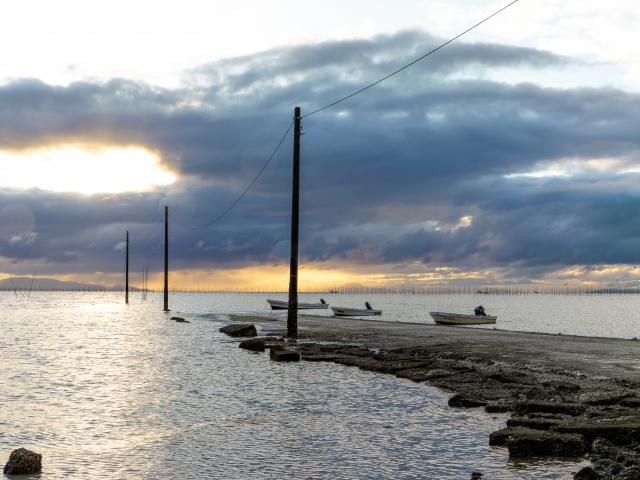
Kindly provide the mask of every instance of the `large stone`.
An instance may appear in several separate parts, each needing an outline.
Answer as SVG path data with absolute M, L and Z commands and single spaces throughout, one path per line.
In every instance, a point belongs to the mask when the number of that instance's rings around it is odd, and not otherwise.
M 499 400 L 495 401 L 490 401 L 485 407 L 485 411 L 488 413 L 504 413 L 513 411 L 515 407 L 513 402 L 506 400 Z
M 525 429 L 512 435 L 508 438 L 507 443 L 510 457 L 518 458 L 539 457 L 579 457 L 583 455 L 587 452 L 587 445 L 583 436 L 578 434 L 568 434 L 529 429 Z
M 587 450 L 587 445 L 582 436 L 574 434 L 561 434 L 521 427 L 508 427 L 491 434 L 489 442 L 490 446 L 507 446 L 511 457 L 517 457 L 556 456 L 563 457 L 575 457 L 583 455 Z
M 300 353 L 294 350 L 287 348 L 274 346 L 270 350 L 270 359 L 274 361 L 281 362 L 296 362 L 300 361 Z
M 174 316 L 170 319 L 178 323 L 191 323 L 185 319 L 181 317 Z
M 449 399 L 448 404 L 450 407 L 459 408 L 471 408 L 482 407 L 488 404 L 483 400 L 464 393 L 460 393 L 455 395 Z
M 528 429 L 521 427 L 508 427 L 491 433 L 489 440 L 489 446 L 506 446 L 509 439 L 511 437 L 518 434 L 525 433 Z
M 538 430 L 549 430 L 553 426 L 561 424 L 562 420 L 543 418 L 513 417 L 507 420 L 507 427 L 524 427 L 533 429 Z
M 24 448 L 19 448 L 11 452 L 8 462 L 4 465 L 4 474 L 32 474 L 40 472 L 42 468 L 42 455 L 26 449 Z
M 590 466 L 586 466 L 579 471 L 574 475 L 574 480 L 598 480 L 600 477 L 594 469 Z
M 631 408 L 636 408 L 640 407 L 640 398 L 639 398 L 633 397 L 635 398 L 626 398 L 619 403 L 623 406 Z
M 567 423 L 551 427 L 551 430 L 559 433 L 566 433 L 581 434 L 590 443 L 594 441 L 598 437 L 606 439 L 616 445 L 624 445 L 640 441 L 640 423 L 632 422 L 610 422 L 592 423 L 575 422 L 571 423 Z
M 239 344 L 239 348 L 255 352 L 264 352 L 266 349 L 266 345 L 264 339 L 258 338 L 250 338 L 250 339 L 243 341 Z
M 585 412 L 587 406 L 573 403 L 529 401 L 527 401 L 516 405 L 515 412 L 518 415 L 524 415 L 535 412 L 562 414 L 573 416 L 577 416 Z
M 232 337 L 253 337 L 257 336 L 257 331 L 255 326 L 251 324 L 233 324 L 225 326 L 219 329 L 219 331 L 228 335 Z
M 284 340 L 279 338 L 273 337 L 260 337 L 256 338 L 251 338 L 240 343 L 239 348 L 245 349 L 250 351 L 259 352 L 264 352 L 267 348 L 271 348 L 277 346 L 281 346 L 284 342 Z
M 634 392 L 627 390 L 621 391 L 601 391 L 587 393 L 580 395 L 579 400 L 582 403 L 593 406 L 610 405 L 619 404 L 626 399 L 634 396 Z
M 640 466 L 634 465 L 623 469 L 619 476 L 620 480 L 640 480 Z

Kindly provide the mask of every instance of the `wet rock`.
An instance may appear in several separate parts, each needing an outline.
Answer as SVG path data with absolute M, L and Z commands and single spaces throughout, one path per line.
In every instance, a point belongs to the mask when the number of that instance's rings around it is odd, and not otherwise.
M 563 421 L 555 419 L 537 418 L 514 417 L 507 420 L 507 427 L 523 427 L 538 430 L 548 430 L 552 427 L 561 424 Z
M 434 380 L 452 376 L 457 374 L 458 372 L 452 370 L 442 369 L 434 369 L 426 372 L 424 376 L 425 380 Z
M 587 466 L 578 471 L 574 476 L 574 480 L 599 480 L 600 476 L 597 473 L 592 466 Z
M 232 337 L 253 337 L 257 336 L 257 331 L 255 326 L 251 324 L 233 324 L 225 326 L 219 329 L 219 331 L 228 335 Z
M 243 341 L 239 344 L 239 348 L 251 351 L 258 352 L 264 352 L 266 349 L 281 345 L 285 343 L 283 339 L 275 337 L 257 337 L 256 338 L 252 338 Z
M 170 319 L 178 323 L 191 323 L 185 319 L 181 317 L 174 316 Z
M 522 382 L 522 374 L 500 370 L 494 373 L 487 375 L 487 378 L 502 383 L 518 383 Z
M 467 394 L 461 393 L 455 395 L 449 399 L 448 404 L 450 407 L 459 408 L 472 408 L 487 406 L 487 402 L 481 399 L 469 395 Z
M 24 448 L 19 448 L 11 452 L 8 462 L 4 465 L 4 474 L 32 474 L 40 472 L 42 468 L 41 462 L 42 460 L 42 455 L 26 449 Z
M 422 369 L 406 369 L 395 373 L 396 377 L 408 379 L 415 382 L 425 382 L 430 379 L 429 372 Z
M 513 411 L 515 407 L 514 403 L 509 401 L 501 400 L 496 401 L 490 401 L 485 407 L 485 411 L 488 413 L 504 413 Z
M 638 466 L 632 466 L 622 470 L 620 474 L 620 480 L 640 480 L 640 467 Z
M 312 362 L 336 362 L 337 364 L 338 355 L 327 353 L 313 353 L 301 352 L 302 360 Z
M 598 438 L 593 441 L 591 449 L 592 454 L 600 458 L 615 458 L 618 454 L 618 450 L 615 445 L 611 442 L 603 438 Z
M 481 472 L 474 471 L 471 475 L 471 480 L 482 480 L 480 479 L 484 476 L 483 475 Z
M 517 434 L 521 433 L 525 433 L 528 429 L 521 427 L 508 427 L 497 431 L 490 434 L 489 443 L 490 446 L 506 446 L 509 438 Z
M 616 445 L 625 445 L 640 441 L 640 423 L 625 423 L 604 422 L 598 423 L 577 422 L 573 423 L 567 423 L 551 427 L 551 430 L 559 433 L 570 433 L 581 434 L 590 443 L 594 441 L 598 437 L 606 439 Z
M 525 415 L 533 412 L 552 413 L 564 414 L 572 416 L 577 416 L 585 412 L 587 406 L 573 403 L 551 402 L 527 401 L 516 405 L 515 412 L 518 415 Z
M 583 436 L 578 434 L 564 433 L 558 433 L 546 431 L 529 429 L 523 429 L 511 435 L 507 438 L 507 445 L 510 457 L 520 458 L 537 457 L 579 457 L 583 455 L 587 452 L 587 445 Z
M 603 392 L 592 392 L 580 395 L 579 400 L 582 403 L 594 406 L 619 404 L 624 400 L 635 395 L 632 391 L 616 391 L 610 392 L 607 391 Z
M 255 352 L 264 352 L 266 349 L 266 344 L 264 340 L 260 338 L 253 338 L 244 341 L 239 344 L 239 348 Z
M 296 362 L 300 361 L 300 353 L 294 350 L 288 348 L 282 347 L 272 347 L 270 350 L 270 359 L 274 361 L 281 362 Z
M 581 386 L 577 384 L 569 382 L 555 380 L 557 381 L 547 381 L 542 383 L 542 386 L 546 388 L 562 394 L 569 393 L 575 393 L 581 391 Z

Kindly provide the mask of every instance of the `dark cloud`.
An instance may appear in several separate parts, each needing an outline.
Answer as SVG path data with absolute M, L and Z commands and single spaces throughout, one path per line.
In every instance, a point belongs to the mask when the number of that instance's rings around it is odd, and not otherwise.
M 632 262 L 640 237 L 635 177 L 603 172 L 561 180 L 503 177 L 569 159 L 611 158 L 633 163 L 640 150 L 640 95 L 612 89 L 553 89 L 530 84 L 509 84 L 491 80 L 462 80 L 500 68 L 570 68 L 577 61 L 539 50 L 483 43 L 459 43 L 348 103 L 304 120 L 302 255 L 309 260 L 340 259 L 357 263 L 405 262 L 472 267 L 552 268 L 558 265 Z M 119 271 L 119 252 L 114 248 L 130 228 L 139 262 L 153 261 L 159 268 L 161 207 L 171 204 L 173 266 L 187 268 L 280 261 L 286 257 L 289 225 L 290 141 L 234 213 L 212 229 L 195 229 L 224 210 L 258 171 L 288 125 L 294 105 L 301 105 L 304 113 L 379 77 L 434 46 L 439 41 L 425 33 L 413 31 L 373 38 L 275 49 L 248 56 L 217 61 L 188 73 L 184 88 L 170 90 L 119 79 L 102 84 L 82 82 L 59 88 L 34 80 L 21 80 L 0 87 L 0 148 L 15 149 L 66 142 L 141 144 L 160 152 L 165 162 L 183 175 L 181 181 L 162 192 L 85 197 L 36 191 L 20 192 L 6 190 L 0 193 L 0 216 L 7 226 L 0 233 L 0 255 L 15 262 L 13 268 L 28 270 L 35 259 L 52 273 L 71 271 Z M 471 225 L 457 225 L 463 216 L 473 216 Z

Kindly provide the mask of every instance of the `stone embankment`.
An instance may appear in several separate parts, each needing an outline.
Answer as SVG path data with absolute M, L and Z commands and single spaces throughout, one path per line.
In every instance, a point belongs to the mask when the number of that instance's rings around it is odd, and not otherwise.
M 383 324 L 366 321 L 350 321 L 302 316 L 300 333 L 304 340 L 294 347 L 303 361 L 318 362 L 327 361 L 429 384 L 454 393 L 449 402 L 453 408 L 483 408 L 488 412 L 511 412 L 506 428 L 491 434 L 490 445 L 507 447 L 511 457 L 589 457 L 593 464 L 576 473 L 576 479 L 640 479 L 640 341 L 588 338 L 527 333 L 403 324 Z M 279 345 L 271 349 L 272 358 L 284 347 Z

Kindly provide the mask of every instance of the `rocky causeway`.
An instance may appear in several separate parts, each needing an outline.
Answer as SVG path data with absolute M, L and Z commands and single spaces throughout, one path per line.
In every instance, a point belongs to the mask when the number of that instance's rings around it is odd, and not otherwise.
M 299 337 L 297 342 L 288 342 L 287 348 L 299 353 L 302 361 L 327 361 L 429 384 L 451 392 L 450 406 L 456 408 L 483 408 L 488 412 L 509 412 L 511 416 L 504 428 L 491 435 L 489 444 L 508 447 L 510 457 L 587 457 L 593 464 L 576 473 L 575 479 L 640 479 L 640 340 L 596 338 L 509 331 L 482 328 L 448 327 L 425 324 L 398 323 L 301 315 L 299 319 Z M 231 315 L 228 320 L 259 325 L 260 334 L 275 335 L 284 333 L 282 317 Z M 271 339 L 264 344 L 267 349 L 275 345 Z

